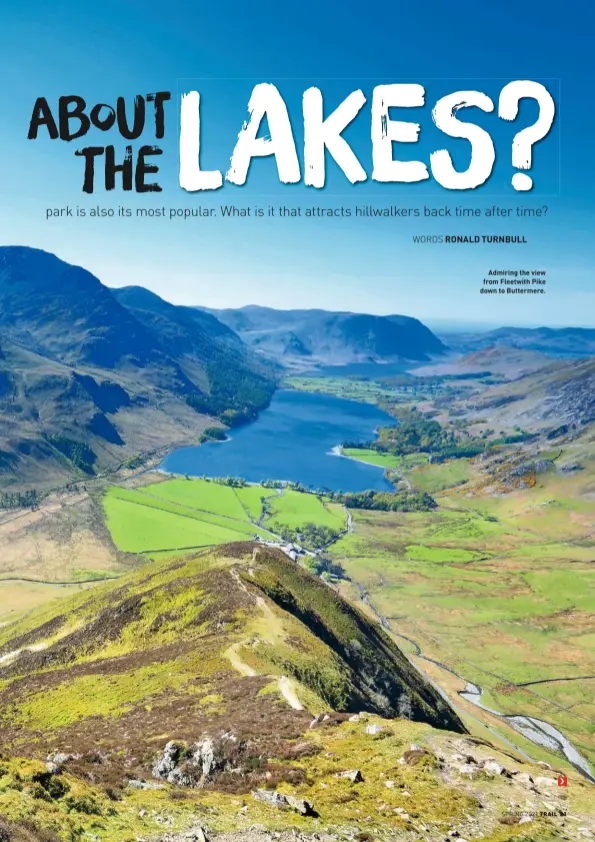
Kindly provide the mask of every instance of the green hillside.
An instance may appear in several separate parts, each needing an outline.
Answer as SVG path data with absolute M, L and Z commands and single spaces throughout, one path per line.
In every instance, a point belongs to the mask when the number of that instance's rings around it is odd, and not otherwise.
M 0 630 L 0 727 L 4 736 L 0 764 L 0 839 L 35 842 L 92 838 L 107 842 L 201 838 L 174 834 L 198 823 L 212 831 L 240 830 L 248 821 L 277 833 L 294 829 L 307 835 L 324 828 L 329 840 L 351 838 L 363 824 L 378 839 L 408 839 L 423 827 L 433 826 L 439 834 L 456 827 L 479 830 L 475 837 L 495 842 L 557 839 L 555 819 L 536 819 L 531 837 L 517 821 L 498 822 L 526 787 L 521 773 L 529 771 L 547 789 L 539 771 L 466 734 L 463 724 L 437 691 L 412 666 L 383 630 L 279 551 L 252 544 L 236 544 L 180 560 L 164 560 L 115 582 L 44 607 Z M 586 822 L 587 784 L 571 774 L 572 811 Z M 461 750 L 478 769 L 462 787 Z M 267 803 L 267 797 L 295 799 L 284 808 Z M 507 775 L 491 773 L 489 763 L 507 764 Z M 547 794 L 562 807 L 569 792 Z

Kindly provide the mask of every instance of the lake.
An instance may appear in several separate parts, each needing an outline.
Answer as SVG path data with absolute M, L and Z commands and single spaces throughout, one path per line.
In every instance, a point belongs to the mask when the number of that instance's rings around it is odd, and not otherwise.
M 397 423 L 393 418 L 375 406 L 326 395 L 286 390 L 276 392 L 270 405 L 254 422 L 230 432 L 228 441 L 181 448 L 168 455 L 161 465 L 161 470 L 182 475 L 219 477 L 230 476 L 241 477 L 249 482 L 260 482 L 267 479 L 291 481 L 316 489 L 328 488 L 336 491 L 395 490 L 384 478 L 383 469 L 332 454 L 332 449 L 347 440 L 372 440 L 375 428 Z

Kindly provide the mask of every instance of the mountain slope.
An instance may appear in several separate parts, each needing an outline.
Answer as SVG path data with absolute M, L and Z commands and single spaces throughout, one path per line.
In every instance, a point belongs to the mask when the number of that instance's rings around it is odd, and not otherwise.
M 500 427 L 519 425 L 528 430 L 550 430 L 572 425 L 578 430 L 595 420 L 595 358 L 571 360 L 549 360 L 549 364 L 506 384 L 491 387 L 482 392 L 480 397 L 473 395 L 467 401 L 470 417 L 482 418 Z
M 526 839 L 554 840 L 564 819 L 557 816 L 570 796 L 574 823 L 588 823 L 589 786 L 569 772 L 570 787 L 562 792 L 555 787 L 556 775 L 468 735 L 456 714 L 377 625 L 277 551 L 243 543 L 192 558 L 159 562 L 126 578 L 40 610 L 0 630 L 0 724 L 4 738 L 0 766 L 0 838 L 12 842 L 69 841 L 91 835 L 104 842 L 201 840 L 223 831 L 237 831 L 220 842 L 269 842 L 273 839 L 327 840 L 365 838 L 441 840 L 453 836 L 502 842 L 517 837 L 518 824 L 510 805 L 548 798 L 554 818 L 536 816 Z
M 411 372 L 419 376 L 433 376 L 479 374 L 496 374 L 510 380 L 519 378 L 531 372 L 551 365 L 552 361 L 546 354 L 502 345 L 494 345 L 448 361 L 422 367 Z
M 466 353 L 497 345 L 517 348 L 541 353 L 556 357 L 595 356 L 595 329 L 574 327 L 562 328 L 551 328 L 545 327 L 535 328 L 504 327 L 482 333 L 455 334 L 446 332 L 440 334 L 441 338 L 451 349 Z
M 271 393 L 270 380 L 271 370 L 254 359 L 238 335 L 211 314 L 189 307 L 172 305 L 153 293 L 141 287 L 127 287 L 111 290 L 114 297 L 133 315 L 136 320 L 153 334 L 158 336 L 161 343 L 178 362 L 182 371 L 189 379 L 202 384 L 206 380 L 204 405 L 200 407 L 207 411 L 219 413 L 230 407 L 257 405 L 261 406 L 267 404 Z
M 34 352 L 67 364 L 86 363 L 111 369 L 124 358 L 141 366 L 155 358 L 154 339 L 146 331 L 93 275 L 80 267 L 72 266 L 44 251 L 22 247 L 0 247 L 0 329 L 6 337 Z
M 114 467 L 141 452 L 152 452 L 170 443 L 192 441 L 210 422 L 206 415 L 217 415 L 229 423 L 239 423 L 267 404 L 275 387 L 268 370 L 247 350 L 237 335 L 211 315 L 173 306 L 148 291 L 137 288 L 112 292 L 87 270 L 70 265 L 45 252 L 24 247 L 0 247 L 0 486 L 18 489 L 28 485 L 47 486 Z
M 318 310 L 290 310 L 284 311 L 258 306 L 248 306 L 240 309 L 208 310 L 238 334 L 250 347 L 267 357 L 275 359 L 282 358 L 285 363 L 310 364 L 322 363 L 331 365 L 367 361 L 387 361 L 401 359 L 425 361 L 430 355 L 443 353 L 445 348 L 438 338 L 424 325 L 416 319 L 397 315 L 385 316 Z
M 91 744 L 97 737 L 96 715 L 107 716 L 104 744 L 107 750 L 110 728 L 119 733 L 120 750 L 132 724 L 155 723 L 176 698 L 179 704 L 179 727 L 188 738 L 200 718 L 193 692 L 201 682 L 224 695 L 231 675 L 289 675 L 308 700 L 339 711 L 356 712 L 362 710 L 395 717 L 401 699 L 406 694 L 411 719 L 463 732 L 462 723 L 438 693 L 416 671 L 380 628 L 365 618 L 327 586 L 276 550 L 240 543 L 184 561 L 154 563 L 147 569 L 58 607 L 54 606 L 0 632 L 0 655 L 3 659 L 0 711 L 5 744 L 17 737 L 21 746 L 31 740 L 31 751 L 40 752 L 39 737 L 48 748 L 56 742 L 56 731 L 64 739 Z M 128 674 L 114 697 L 109 690 L 85 699 L 77 694 L 85 686 L 94 684 L 94 676 L 122 676 Z M 150 664 L 155 677 L 144 686 L 128 678 L 144 675 Z M 8 700 L 19 700 L 16 720 L 8 710 Z M 220 715 L 211 710 L 205 720 L 217 720 Z

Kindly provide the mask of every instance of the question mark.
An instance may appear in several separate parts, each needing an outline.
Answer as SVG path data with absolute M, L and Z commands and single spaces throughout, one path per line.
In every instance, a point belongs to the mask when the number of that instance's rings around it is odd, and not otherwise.
M 533 98 L 539 103 L 539 116 L 537 122 L 517 133 L 513 138 L 512 151 L 512 165 L 516 168 L 524 170 L 530 169 L 532 165 L 532 146 L 548 134 L 552 126 L 555 115 L 555 106 L 553 98 L 545 87 L 539 83 L 525 80 L 517 80 L 506 85 L 500 93 L 498 109 L 498 117 L 511 122 L 518 116 L 519 100 L 523 98 Z M 516 191 L 530 191 L 534 185 L 531 177 L 523 173 L 515 173 L 512 178 L 512 185 Z

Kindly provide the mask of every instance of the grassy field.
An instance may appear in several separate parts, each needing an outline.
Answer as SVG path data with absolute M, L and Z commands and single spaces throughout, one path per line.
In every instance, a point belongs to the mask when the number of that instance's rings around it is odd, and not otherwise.
M 344 377 L 319 377 L 296 376 L 287 379 L 284 383 L 286 387 L 302 391 L 327 394 L 358 401 L 375 404 L 387 401 L 392 401 L 400 399 L 405 395 L 404 391 L 387 387 L 376 381 Z
M 381 467 L 395 469 L 400 467 L 402 462 L 402 458 L 388 453 L 382 453 L 373 449 L 359 448 L 340 448 L 343 455 L 353 459 L 375 465 Z
M 170 553 L 179 553 L 185 550 L 251 539 L 257 534 L 263 537 L 271 537 L 266 530 L 259 528 L 251 519 L 234 488 L 202 480 L 170 480 L 134 490 L 113 486 L 106 491 L 103 502 L 107 524 L 116 545 L 123 551 L 155 557 Z
M 27 612 L 40 605 L 54 601 L 88 588 L 89 585 L 76 584 L 56 585 L 24 581 L 1 581 L 0 586 L 1 591 L 0 604 L 0 627 L 11 622 L 14 618 L 22 613 Z
M 402 455 L 380 452 L 374 449 L 362 448 L 342 448 L 342 453 L 348 457 L 387 469 L 400 471 L 404 473 L 410 471 L 419 466 L 426 466 L 428 459 L 427 454 L 421 453 L 417 453 Z
M 483 687 L 482 703 L 502 713 L 530 715 L 551 723 L 565 734 L 583 755 L 595 766 L 595 571 L 592 560 L 595 556 L 595 502 L 570 496 L 576 489 L 575 478 L 547 477 L 539 487 L 503 496 L 457 494 L 456 488 L 438 498 L 441 508 L 435 512 L 410 514 L 355 511 L 353 533 L 342 538 L 332 549 L 333 557 L 342 563 L 353 582 L 344 585 L 344 591 L 357 599 L 356 582 L 365 589 L 374 608 L 389 621 L 399 643 L 414 657 L 419 645 L 422 655 L 446 665 L 465 680 L 461 680 L 417 657 L 418 664 L 448 689 L 452 699 L 539 759 L 543 752 L 499 720 L 461 700 L 457 693 L 468 680 Z M 427 472 L 430 478 L 418 487 L 436 489 L 436 469 L 450 469 L 450 464 L 411 471 L 409 478 L 417 485 L 416 478 Z M 524 685 L 556 678 L 562 681 Z M 451 473 L 451 484 L 459 478 Z
M 457 459 L 441 463 L 424 465 L 422 470 L 412 471 L 409 477 L 413 487 L 417 490 L 427 492 L 431 494 L 445 490 L 464 483 L 469 479 L 472 473 L 468 459 Z
M 310 494 L 298 492 L 290 489 L 269 489 L 262 486 L 248 486 L 237 488 L 202 479 L 190 480 L 173 479 L 132 490 L 112 485 L 106 492 L 103 502 L 107 524 L 116 545 L 121 551 L 145 555 L 151 558 L 161 558 L 169 554 L 182 554 L 187 550 L 233 542 L 251 540 L 257 535 L 265 539 L 276 538 L 275 529 L 283 526 L 295 529 L 308 523 L 328 526 L 340 532 L 345 528 L 346 517 L 342 507 Z
M 272 527 L 276 523 L 293 529 L 308 523 L 314 523 L 321 526 L 327 526 L 337 531 L 342 531 L 347 523 L 343 507 L 338 504 L 326 501 L 321 497 L 288 489 L 281 495 L 268 499 L 268 512 L 264 522 Z

